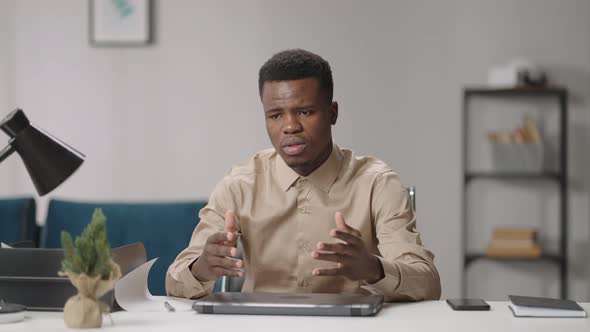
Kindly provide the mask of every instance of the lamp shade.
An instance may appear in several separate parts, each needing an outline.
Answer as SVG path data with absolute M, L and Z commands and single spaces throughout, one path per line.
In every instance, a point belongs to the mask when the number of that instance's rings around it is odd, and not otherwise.
M 16 151 L 20 156 L 23 161 L 34 184 L 38 193 L 42 196 L 50 192 L 62 183 L 80 167 L 84 160 L 85 156 L 65 143 L 39 128 L 30 122 L 22 110 L 18 109 L 9 114 L 0 124 L 0 128 L 12 139 L 9 142 L 8 153 Z

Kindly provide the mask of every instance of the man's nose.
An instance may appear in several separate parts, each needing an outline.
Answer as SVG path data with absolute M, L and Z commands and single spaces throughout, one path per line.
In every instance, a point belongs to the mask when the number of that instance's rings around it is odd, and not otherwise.
M 296 115 L 288 114 L 284 116 L 282 130 L 284 134 L 292 134 L 297 133 L 302 131 L 302 126 L 300 120 Z

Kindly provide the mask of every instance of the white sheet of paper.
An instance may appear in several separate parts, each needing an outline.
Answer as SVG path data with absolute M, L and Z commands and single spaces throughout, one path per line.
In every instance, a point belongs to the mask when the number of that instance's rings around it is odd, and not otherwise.
M 115 298 L 118 304 L 125 310 L 131 312 L 164 312 L 168 311 L 163 303 L 166 301 L 175 308 L 176 311 L 191 311 L 193 300 L 167 296 L 155 296 L 150 293 L 148 287 L 148 275 L 151 268 L 157 259 L 156 257 L 138 267 L 126 275 L 117 282 L 115 286 Z
M 2 242 L 0 242 L 0 247 L 3 249 L 8 249 L 8 248 L 12 249 L 12 247 Z

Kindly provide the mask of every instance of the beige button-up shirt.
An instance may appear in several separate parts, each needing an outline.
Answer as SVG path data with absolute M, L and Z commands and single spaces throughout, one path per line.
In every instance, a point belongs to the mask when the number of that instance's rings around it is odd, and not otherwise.
M 227 210 L 234 210 L 242 235 L 246 276 L 242 292 L 323 293 L 382 293 L 387 301 L 406 300 L 439 299 L 441 290 L 439 276 L 433 262 L 434 255 L 422 246 L 419 234 L 416 230 L 416 219 L 407 194 L 396 173 L 383 162 L 375 158 L 355 156 L 350 150 L 342 150 L 335 145 L 328 160 L 307 177 L 300 176 L 285 164 L 281 157 L 272 149 L 261 151 L 249 160 L 232 168 L 218 184 L 212 193 L 208 205 L 200 211 L 200 221 L 193 234 L 189 246 L 180 253 L 167 272 L 166 287 L 168 294 L 181 297 L 196 298 L 211 293 L 215 282 L 199 282 L 192 274 L 189 267 L 200 255 L 208 237 L 224 228 L 224 215 Z M 335 226 L 334 213 L 341 211 L 347 224 L 360 231 L 367 248 L 381 260 L 385 277 L 373 285 L 343 277 L 313 276 L 311 271 L 316 268 L 333 268 L 336 264 L 312 259 L 311 254 L 318 241 L 337 242 L 328 234 Z

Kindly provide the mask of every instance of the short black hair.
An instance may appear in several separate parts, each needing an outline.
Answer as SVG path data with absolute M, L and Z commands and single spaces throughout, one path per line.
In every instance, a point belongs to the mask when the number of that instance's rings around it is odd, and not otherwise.
M 321 91 L 330 103 L 333 97 L 333 81 L 331 69 L 329 63 L 324 59 L 318 55 L 302 49 L 290 49 L 279 52 L 266 61 L 259 71 L 259 93 L 261 97 L 264 83 L 268 81 L 280 81 L 295 80 L 309 78 L 314 78 L 318 79 Z

